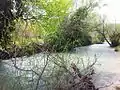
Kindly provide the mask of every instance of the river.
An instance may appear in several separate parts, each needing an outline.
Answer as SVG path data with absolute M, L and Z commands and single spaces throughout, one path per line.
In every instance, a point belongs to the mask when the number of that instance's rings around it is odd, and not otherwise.
M 88 46 L 77 48 L 76 47 L 76 51 L 81 54 L 83 55 L 81 56 L 85 55 L 89 57 L 93 57 L 96 53 L 97 58 L 98 56 L 97 64 L 95 65 L 96 73 L 94 76 L 94 80 L 93 80 L 97 88 L 98 87 L 111 86 L 109 87 L 99 89 L 102 90 L 115 90 L 115 86 L 118 86 L 116 85 L 120 86 L 120 52 L 115 52 L 113 48 L 110 48 L 108 44 L 106 43 L 103 44 L 96 44 Z
M 80 57 L 80 58 L 85 60 L 85 63 L 87 59 L 92 60 L 96 57 L 97 57 L 97 62 L 95 66 L 94 66 L 96 74 L 93 77 L 93 82 L 94 82 L 96 87 L 103 87 L 107 85 L 109 86 L 112 82 L 113 84 L 109 87 L 99 89 L 102 90 L 114 90 L 115 86 L 120 84 L 120 52 L 115 52 L 113 48 L 110 48 L 108 44 L 106 43 L 102 44 L 94 44 L 89 46 L 79 47 L 75 48 L 72 53 L 69 54 L 73 57 L 71 59 L 72 61 L 70 62 L 76 61 L 77 57 L 76 59 L 77 56 Z M 19 62 L 18 66 L 20 66 L 22 68 L 33 68 L 37 66 L 35 65 L 39 65 L 40 67 L 38 68 L 42 68 L 40 65 L 42 61 L 39 61 L 43 59 L 42 58 L 43 54 L 39 53 L 41 54 L 37 54 L 28 58 L 29 57 L 25 57 L 24 56 L 23 61 L 18 61 Z M 11 66 L 12 67 L 12 63 L 11 62 L 6 60 L 7 61 L 3 61 L 0 66 L 1 66 L 0 69 L 0 75 L 8 75 L 8 68 Z M 64 53 L 65 56 L 68 57 L 68 54 Z M 16 69 L 12 68 L 13 70 L 12 72 L 15 72 L 15 70 Z M 17 76 L 18 75 L 22 72 L 17 72 Z M 1 81 L 0 84 L 2 83 Z M 19 60 L 19 58 L 17 59 Z M 12 75 L 11 73 L 10 75 Z M 4 79 L 3 81 L 5 81 Z M 33 65 L 35 66 L 32 66 Z

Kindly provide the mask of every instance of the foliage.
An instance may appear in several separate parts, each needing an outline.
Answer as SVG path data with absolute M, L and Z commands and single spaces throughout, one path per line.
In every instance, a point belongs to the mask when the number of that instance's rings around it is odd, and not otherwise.
M 68 15 L 70 7 L 71 7 L 72 1 L 73 0 L 65 0 L 67 1 L 61 0 L 56 0 L 52 1 L 52 0 L 47 2 L 44 0 L 40 0 L 33 2 L 32 1 L 26 2 L 22 2 L 24 3 L 26 7 L 23 8 L 24 12 L 23 17 L 24 15 L 24 18 L 20 18 L 16 20 L 15 21 L 16 25 L 15 23 L 15 30 L 12 34 L 12 40 L 14 43 L 15 44 L 19 46 L 25 45 L 31 43 L 31 42 L 40 43 L 42 42 L 43 43 L 45 38 L 52 34 L 56 31 L 60 24 L 60 22 L 62 22 L 65 16 Z M 29 6 L 31 6 L 31 10 L 30 8 Z
M 22 4 L 21 0 L 15 0 L 15 3 L 11 0 L 3 0 L 1 1 L 0 2 L 1 6 L 0 7 L 0 23 L 1 21 L 0 26 L 0 44 L 3 49 L 6 49 L 6 47 L 9 43 L 10 45 L 11 33 L 11 32 L 15 30 L 14 25 L 15 25 L 14 20 L 15 19 L 18 17 L 19 17 L 23 14 L 22 13 L 21 11 L 20 13 Z M 16 11 L 17 12 L 14 11 L 15 9 Z M 16 5 L 14 4 L 16 3 Z
M 116 52 L 120 51 L 120 45 L 116 47 L 115 46 L 115 50 Z
M 93 29 L 95 25 L 94 21 L 97 21 L 96 17 L 94 14 L 94 8 L 99 4 L 96 2 L 93 1 L 95 0 L 87 0 L 87 3 L 80 6 L 81 7 L 74 12 L 70 13 L 73 7 L 72 6 L 72 0 L 47 0 L 49 1 L 41 0 L 30 0 L 26 1 L 26 0 L 19 1 L 15 0 L 16 2 L 16 7 L 10 9 L 12 10 L 16 9 L 16 12 L 12 11 L 13 17 L 12 22 L 13 23 L 9 22 L 13 28 L 11 30 L 13 31 L 8 32 L 10 30 L 7 30 L 8 34 L 9 38 L 11 41 L 11 43 L 9 44 L 4 43 L 2 44 L 1 42 L 1 46 L 9 47 L 13 46 L 10 44 L 14 44 L 18 46 L 19 47 L 23 47 L 28 45 L 31 43 L 44 43 L 49 46 L 48 47 L 49 49 L 53 49 L 56 51 L 68 51 L 75 47 L 89 45 L 92 43 L 92 38 L 90 33 L 91 31 L 91 29 Z M 102 37 L 99 35 L 98 34 L 97 40 L 101 42 Z M 15 2 L 14 4 L 13 1 L 11 5 L 15 6 Z M 2 38 L 3 43 L 7 41 L 3 39 Z M 5 38 L 8 40 L 7 34 Z M 6 42 L 8 43 L 10 42 L 8 41 Z M 17 7 L 20 6 L 19 8 Z M 18 13 L 18 17 L 17 15 Z
M 15 30 L 12 34 L 12 38 L 11 38 L 15 45 L 16 45 L 20 47 L 27 45 L 31 43 L 35 43 L 33 42 L 39 43 L 43 43 L 43 39 L 42 41 L 41 38 L 43 32 L 40 27 L 36 21 L 28 21 L 30 22 L 26 21 L 25 21 L 21 19 L 14 21 L 16 22 L 15 26 Z
M 95 44 L 102 44 L 104 41 L 104 37 L 100 34 L 96 32 L 93 33 L 92 31 L 92 43 Z
M 113 47 L 119 46 L 120 44 L 120 31 L 119 24 L 108 24 L 106 30 L 107 34 L 106 32 L 106 35 L 110 42 L 110 46 Z
M 78 9 L 77 9 L 75 13 L 73 13 L 65 18 L 63 22 L 61 24 L 58 30 L 52 35 L 49 38 L 48 37 L 46 42 L 48 43 L 50 48 L 54 49 L 54 50 L 59 52 L 62 51 L 68 51 L 74 48 L 75 47 L 89 45 L 92 43 L 92 39 L 89 33 L 91 28 L 91 25 L 94 21 L 91 23 L 92 18 L 88 15 L 92 15 L 90 14 L 94 12 L 92 12 L 94 7 L 96 6 L 96 3 L 93 3 L 89 2 L 89 5 L 82 6 Z
M 115 47 L 119 45 L 120 45 L 120 32 L 115 31 L 109 36 L 111 43 L 111 47 Z
M 69 10 L 71 6 L 72 8 L 72 0 L 48 0 L 47 2 L 44 0 L 37 0 L 39 1 L 35 2 L 35 6 L 33 2 L 32 5 L 37 8 L 32 8 L 35 9 L 36 9 L 37 13 L 36 11 L 35 13 L 37 17 L 37 24 L 39 24 L 39 26 L 42 26 L 40 27 L 39 28 L 45 33 L 41 33 L 43 34 L 43 37 L 47 37 L 47 35 L 48 35 L 55 32 L 59 26 L 60 24 L 63 20 L 65 16 L 69 14 Z
M 10 22 L 7 23 L 9 24 L 3 25 L 5 27 L 3 31 L 0 32 L 1 37 L 0 41 L 2 49 L 5 49 L 9 47 L 13 44 L 17 44 L 16 45 L 21 47 L 25 45 L 27 45 L 32 42 L 41 43 L 41 40 L 43 44 L 44 37 L 45 38 L 52 33 L 53 33 L 56 31 L 60 24 L 63 20 L 66 15 L 68 15 L 70 7 L 72 7 L 72 0 L 48 0 L 47 2 L 44 0 L 27 0 L 29 1 L 23 0 L 15 0 L 15 2 L 11 0 L 10 0 L 10 4 L 7 6 L 7 2 L 9 1 L 5 0 L 5 2 L 1 1 L 0 3 L 3 4 L 3 8 L 8 7 L 9 8 L 10 11 L 8 11 L 9 13 L 3 15 L 9 16 L 8 18 L 9 20 L 6 20 L 2 15 L 3 18 L 0 19 L 3 23 L 4 20 L 3 19 Z M 4 3 L 5 3 L 5 7 L 4 4 Z M 7 11 L 3 11 L 6 12 Z M 10 14 L 12 15 L 9 15 Z

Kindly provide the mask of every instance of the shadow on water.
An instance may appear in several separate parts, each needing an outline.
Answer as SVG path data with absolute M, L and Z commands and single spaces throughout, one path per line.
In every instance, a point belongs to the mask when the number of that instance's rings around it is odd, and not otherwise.
M 2 63 L 1 61 L 0 66 L 0 90 L 23 90 L 23 89 L 19 81 L 21 80 L 18 80 L 18 77 L 17 80 L 14 73 L 10 71 L 8 67 L 6 67 L 4 62 Z
M 0 62 L 0 90 L 7 90 L 8 86 L 7 88 L 8 85 L 7 85 L 9 81 L 9 75 L 6 69 L 6 68 L 2 62 Z

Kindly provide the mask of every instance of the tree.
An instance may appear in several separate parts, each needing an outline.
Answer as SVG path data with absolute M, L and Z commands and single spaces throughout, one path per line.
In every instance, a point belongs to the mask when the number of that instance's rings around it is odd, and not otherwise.
M 91 21 L 92 19 L 88 16 L 92 13 L 93 9 L 97 6 L 97 3 L 96 2 L 92 3 L 94 2 L 89 2 L 89 6 L 88 4 L 86 5 L 84 5 L 82 6 L 73 13 L 69 14 L 71 15 L 66 16 L 66 17 L 63 22 L 62 22 L 60 27 L 57 31 L 55 37 L 54 36 L 50 38 L 49 44 L 54 48 L 54 50 L 59 52 L 64 51 L 68 51 L 74 48 L 75 47 L 89 45 L 92 43 L 90 34 L 89 34 L 91 27 L 91 23 L 92 25 Z
M 19 17 L 22 16 L 21 8 L 22 6 L 22 1 L 20 0 L 15 0 L 15 2 L 12 1 L 14 0 L 1 0 L 0 3 L 0 44 L 2 47 L 2 48 L 6 49 L 8 44 L 9 44 L 10 40 L 10 34 L 14 29 L 14 20 Z
M 100 21 L 96 30 L 100 35 L 102 35 L 106 42 L 111 46 L 112 46 L 111 41 L 110 43 L 107 36 L 108 34 L 107 26 L 104 19 L 103 19 L 101 23 Z

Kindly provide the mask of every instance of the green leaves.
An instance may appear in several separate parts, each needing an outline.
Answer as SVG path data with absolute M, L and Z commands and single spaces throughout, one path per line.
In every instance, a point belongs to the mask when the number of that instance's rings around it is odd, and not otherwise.
M 46 3 L 45 1 L 44 3 L 44 0 L 41 1 L 42 5 L 41 6 L 43 10 L 44 10 L 46 14 L 41 18 L 41 23 L 48 35 L 49 34 L 55 32 L 58 28 L 60 24 L 63 20 L 65 16 L 67 16 L 69 12 L 68 11 L 71 5 L 71 0 L 50 0 Z

